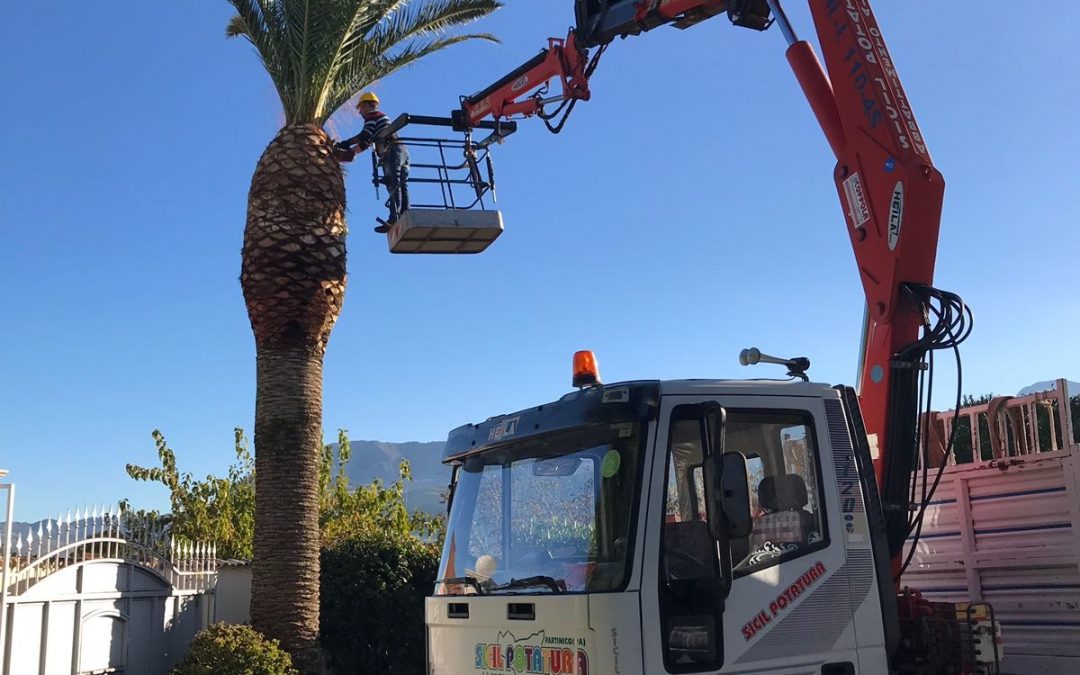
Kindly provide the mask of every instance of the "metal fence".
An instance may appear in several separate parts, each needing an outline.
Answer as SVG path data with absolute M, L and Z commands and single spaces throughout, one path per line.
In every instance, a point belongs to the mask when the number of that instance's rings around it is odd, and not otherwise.
M 127 527 L 119 515 L 119 509 L 93 507 L 40 522 L 23 537 L 21 533 L 13 543 L 8 573 L 9 597 L 21 596 L 40 581 L 62 569 L 95 560 L 122 560 L 154 572 L 166 580 L 176 589 L 186 591 L 201 591 L 211 587 L 216 573 L 216 546 L 200 542 L 179 542 L 171 538 L 163 526 Z
M 125 519 L 116 507 L 93 507 L 36 523 L 29 531 L 19 533 L 4 551 L 3 634 L 0 638 L 0 671 L 5 675 L 118 673 L 132 675 L 166 673 L 182 656 L 191 637 L 215 619 L 215 591 L 218 569 L 214 544 L 177 541 L 170 536 L 167 527 L 135 524 Z

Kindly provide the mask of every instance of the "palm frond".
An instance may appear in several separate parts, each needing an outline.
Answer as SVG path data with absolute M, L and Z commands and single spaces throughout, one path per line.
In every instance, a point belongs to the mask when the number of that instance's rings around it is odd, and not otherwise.
M 243 18 L 239 15 L 235 15 L 229 19 L 226 29 L 226 37 L 231 38 L 249 35 L 249 30 Z
M 279 40 L 276 34 L 276 24 L 269 20 L 265 10 L 265 2 L 261 0 L 228 0 L 237 12 L 230 20 L 226 28 L 226 38 L 244 37 L 254 46 L 276 88 L 280 93 L 287 85 L 286 79 L 282 77 L 281 68 L 284 58 L 279 49 Z M 286 97 L 282 96 L 283 104 Z
M 403 67 L 444 48 L 473 39 L 499 42 L 493 35 L 485 33 L 463 35 L 453 39 L 423 39 L 444 32 L 450 28 L 472 22 L 489 14 L 503 5 L 497 0 L 432 0 L 424 3 L 386 2 L 394 8 L 366 35 L 364 40 L 343 54 L 341 72 L 330 89 L 325 109 L 330 114 L 347 101 L 359 90 Z
M 379 55 L 385 54 L 396 46 L 411 39 L 444 32 L 448 29 L 466 24 L 484 17 L 501 7 L 501 3 L 496 0 L 431 0 L 418 5 L 415 10 L 395 13 L 379 24 L 368 37 L 373 52 Z
M 498 40 L 488 34 L 469 35 L 454 41 L 430 41 L 411 46 L 410 41 L 427 36 L 442 33 L 450 28 L 468 23 L 487 15 L 503 5 L 497 0 L 429 0 L 422 3 L 399 0 L 380 0 L 377 4 L 382 13 L 379 22 L 362 27 L 365 31 L 362 37 L 356 36 L 352 43 L 344 46 L 335 65 L 335 76 L 326 89 L 326 98 L 322 107 L 327 116 L 343 104 L 360 89 L 398 69 L 421 58 L 417 53 L 421 53 L 425 56 L 448 46 L 473 39 Z M 396 50 L 403 50 L 403 58 L 399 66 L 387 67 L 386 59 Z
M 456 44 L 476 39 L 494 42 L 498 42 L 497 38 L 490 34 L 482 33 L 418 40 L 414 41 L 404 48 L 390 55 L 364 61 L 352 70 L 346 73 L 339 79 L 330 95 L 331 110 L 335 110 L 351 98 L 356 92 L 381 79 L 434 53 Z
M 372 0 L 368 2 L 359 2 L 353 7 L 338 38 L 331 57 L 325 83 L 321 90 L 316 109 L 319 113 L 325 112 L 324 118 L 329 116 L 340 104 L 329 107 L 329 98 L 343 69 L 360 56 L 356 50 L 362 50 L 366 40 L 366 36 L 379 22 L 405 4 L 409 0 Z
M 285 112 L 286 124 L 323 123 L 328 116 L 360 89 L 374 81 L 441 49 L 472 39 L 496 40 L 489 34 L 445 36 L 446 31 L 486 16 L 503 5 L 499 0 L 227 0 L 237 11 L 226 27 L 227 37 L 244 37 L 254 45 L 279 94 Z

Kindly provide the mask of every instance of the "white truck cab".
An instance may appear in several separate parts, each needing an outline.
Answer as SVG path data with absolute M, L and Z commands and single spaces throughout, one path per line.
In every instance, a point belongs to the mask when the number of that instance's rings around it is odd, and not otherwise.
M 442 460 L 454 467 L 447 534 L 436 588 L 426 605 L 430 675 L 527 673 L 577 675 L 654 675 L 666 673 L 825 673 L 949 672 L 933 658 L 977 662 L 977 655 L 898 654 L 901 629 L 872 466 L 855 394 L 851 389 L 794 381 L 681 380 L 632 382 L 584 387 L 552 403 L 460 427 L 450 434 Z M 980 672 L 959 662 L 954 672 Z

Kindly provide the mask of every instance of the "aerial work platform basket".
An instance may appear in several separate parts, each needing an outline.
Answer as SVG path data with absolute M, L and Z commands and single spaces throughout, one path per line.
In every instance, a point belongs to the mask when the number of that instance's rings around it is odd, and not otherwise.
M 437 209 L 410 207 L 398 219 L 387 233 L 390 251 L 394 253 L 479 253 L 486 249 L 503 231 L 502 214 L 499 210 L 453 208 Z
M 411 136 L 401 133 L 402 128 L 420 125 L 454 127 L 454 122 L 449 118 L 401 114 L 380 136 L 398 133 L 398 142 L 409 150 L 410 166 L 405 184 L 409 195 L 409 207 L 402 212 L 386 234 L 391 253 L 419 253 L 446 254 L 483 252 L 504 230 L 501 212 L 495 209 L 495 178 L 490 146 L 517 131 L 515 122 L 487 122 L 478 124 L 475 128 L 491 130 L 491 134 L 479 141 L 474 141 L 467 129 L 463 139 Z M 377 157 L 372 153 L 373 182 L 378 196 L 380 185 L 387 185 Z

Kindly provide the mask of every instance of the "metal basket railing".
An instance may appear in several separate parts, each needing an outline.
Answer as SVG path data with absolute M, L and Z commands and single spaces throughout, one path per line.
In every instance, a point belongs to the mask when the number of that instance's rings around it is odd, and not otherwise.
M 397 133 L 397 142 L 409 149 L 410 163 L 407 181 L 410 208 L 441 209 L 489 209 L 495 205 L 495 171 L 491 153 L 491 145 L 504 139 L 516 130 L 516 122 L 481 122 L 475 127 L 493 132 L 482 140 L 473 140 L 471 130 L 464 130 L 463 138 L 450 138 L 438 136 L 404 135 L 400 133 L 407 125 L 411 131 L 421 126 L 455 127 L 453 121 L 447 118 L 401 114 L 379 137 L 385 137 Z M 378 156 L 371 152 L 372 180 L 378 198 L 380 194 L 380 186 L 387 185 Z

